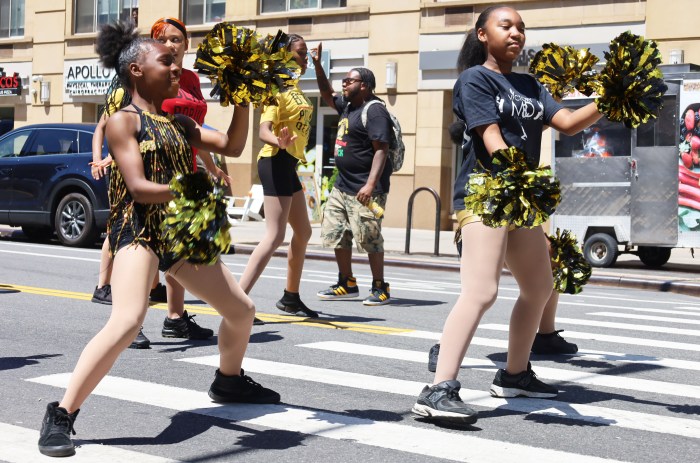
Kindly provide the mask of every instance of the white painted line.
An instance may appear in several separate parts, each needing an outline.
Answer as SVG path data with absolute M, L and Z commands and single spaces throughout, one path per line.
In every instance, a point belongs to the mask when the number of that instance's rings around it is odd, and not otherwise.
M 654 316 L 634 314 L 628 314 L 613 312 L 593 312 L 587 314 L 599 316 L 620 318 L 662 322 L 669 322 L 683 324 L 700 325 L 700 320 L 683 318 Z
M 39 453 L 37 446 L 39 431 L 12 425 L 0 423 L 0 448 L 2 452 L 0 459 L 9 463 L 35 463 L 57 462 L 56 458 L 45 456 Z M 93 463 L 98 462 L 121 463 L 173 463 L 177 461 L 160 457 L 110 446 L 75 440 L 77 448 L 75 455 L 66 460 L 72 463 Z M 37 415 L 37 424 L 40 424 L 40 417 Z
M 557 317 L 556 321 L 558 325 L 565 324 L 569 324 L 585 326 L 593 326 L 597 327 L 618 329 L 647 332 L 672 334 L 690 336 L 700 336 L 700 330 L 696 330 L 646 325 L 620 323 L 568 318 L 564 317 Z M 478 327 L 483 327 L 483 324 Z
M 633 307 L 628 307 L 623 310 L 626 310 L 635 312 L 656 313 L 672 315 L 676 315 L 691 316 L 700 317 L 700 311 L 682 310 L 658 309 L 641 308 Z
M 93 394 L 174 410 L 183 411 L 235 421 L 238 425 L 245 424 L 301 433 L 432 457 L 472 463 L 502 463 L 504 454 L 518 455 L 523 461 L 536 461 L 544 463 L 610 462 L 608 459 L 473 437 L 465 433 L 446 432 L 435 429 L 358 418 L 326 412 L 322 410 L 301 408 L 283 405 L 260 405 L 238 404 L 224 406 L 212 403 L 205 392 L 110 376 L 106 376 L 95 390 Z M 66 373 L 29 379 L 33 382 L 65 388 L 71 375 Z M 208 358 L 218 365 L 218 355 Z
M 56 258 L 58 259 L 73 260 L 89 262 L 100 262 L 100 259 L 75 257 L 71 256 L 59 255 L 48 254 L 28 252 L 23 252 L 6 250 L 0 249 L 0 253 L 12 254 L 16 254 L 28 256 L 43 257 Z
M 460 392 L 461 399 L 466 403 L 491 409 L 511 410 L 523 413 L 554 416 L 588 423 L 683 436 L 695 438 L 700 438 L 700 421 L 680 418 L 620 410 L 588 405 L 569 403 L 555 400 L 522 398 L 512 399 L 492 398 L 488 392 L 462 388 Z M 422 389 L 425 383 L 306 366 L 245 358 L 243 365 L 246 371 L 273 376 L 296 379 L 340 386 L 409 396 L 415 398 Z M 219 357 L 215 355 L 196 358 L 181 359 L 181 361 L 218 367 Z M 522 461 L 535 461 L 526 458 Z
M 700 386 L 690 385 L 620 376 L 598 374 L 585 371 L 577 371 L 538 366 L 535 368 L 538 378 L 560 381 L 641 392 L 646 392 L 692 398 L 700 398 Z M 301 344 L 300 347 L 312 348 L 335 352 L 422 363 L 426 363 L 427 353 L 372 345 L 332 341 Z M 461 367 L 484 371 L 495 371 L 500 368 L 505 368 L 505 362 L 496 362 L 486 359 L 479 359 L 464 357 Z
M 668 349 L 693 351 L 700 352 L 700 344 L 681 343 L 670 341 L 663 341 L 640 338 L 605 335 L 594 333 L 579 332 L 566 330 L 565 338 L 590 340 L 639 346 L 659 347 Z M 588 353 L 610 355 L 609 360 L 624 361 L 621 357 L 633 359 L 629 361 L 637 361 L 641 358 L 654 359 L 658 358 L 634 354 L 625 354 L 603 351 L 580 349 L 576 356 L 586 355 Z M 442 333 L 416 330 L 407 332 L 386 333 L 390 335 L 439 341 Z M 474 336 L 471 344 L 491 347 L 508 348 L 507 340 L 499 340 Z M 479 325 L 479 329 L 484 329 L 508 332 L 508 325 L 488 324 Z M 687 361 L 670 359 L 660 359 L 667 360 L 682 365 Z M 676 368 L 697 369 L 693 367 L 672 366 Z

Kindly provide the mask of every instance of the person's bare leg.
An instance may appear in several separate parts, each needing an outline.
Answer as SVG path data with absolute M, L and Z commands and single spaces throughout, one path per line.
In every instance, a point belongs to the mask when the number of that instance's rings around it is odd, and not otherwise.
M 59 405 L 71 413 L 78 409 L 111 368 L 121 352 L 129 346 L 140 329 L 148 307 L 148 296 L 153 275 L 157 273 L 158 259 L 152 251 L 142 246 L 130 246 L 121 249 L 115 256 L 111 283 L 113 300 L 111 315 L 103 329 L 94 336 L 84 349 L 76 365 L 63 398 Z
M 171 319 L 181 318 L 184 313 L 184 304 L 185 290 L 183 286 L 178 283 L 176 279 L 166 272 L 164 276 L 166 287 L 168 312 L 167 317 Z
M 346 277 L 348 276 L 352 276 L 352 249 L 336 248 L 334 250 L 339 272 L 342 275 Z
M 196 297 L 210 305 L 223 317 L 219 328 L 218 341 L 220 356 L 220 373 L 228 376 L 240 374 L 242 361 L 249 341 L 255 310 L 253 302 L 236 281 L 233 275 L 223 263 L 219 260 L 216 264 L 195 266 L 188 263 L 178 263 L 168 272 L 185 288 Z
M 289 213 L 292 202 L 292 197 L 284 197 L 264 196 L 264 201 L 266 232 L 262 239 L 252 253 L 240 279 L 240 286 L 247 295 L 250 292 L 258 279 L 264 270 L 275 250 L 281 245 L 284 240 Z
M 539 325 L 538 333 L 547 334 L 552 333 L 556 330 L 555 323 L 556 314 L 558 306 L 559 294 L 556 290 L 552 290 L 549 298 L 545 306 Z
M 110 284 L 112 271 L 113 261 L 112 257 L 110 253 L 109 242 L 108 238 L 105 238 L 101 249 L 100 258 L 100 263 L 97 288 L 100 288 L 106 285 Z
M 374 253 L 368 253 L 368 258 L 373 280 L 384 280 L 384 252 L 378 252 Z
M 546 238 L 539 228 L 533 229 L 519 229 L 509 232 L 506 259 L 508 266 L 520 289 L 520 293 L 511 314 L 509 333 L 509 343 L 506 372 L 510 374 L 516 374 L 526 370 L 530 356 L 530 352 L 542 315 L 544 307 L 552 293 L 553 281 L 550 259 L 547 250 Z
M 456 379 L 465 354 L 483 315 L 493 304 L 496 300 L 501 272 L 506 251 L 507 231 L 502 228 L 496 229 L 488 227 L 479 222 L 473 222 L 462 227 L 463 250 L 460 267 L 461 293 L 445 322 L 441 339 L 440 353 L 433 384 Z
M 286 288 L 288 292 L 298 293 L 302 274 L 307 246 L 312 232 L 309 220 L 304 192 L 301 190 L 294 193 L 288 214 L 288 221 L 293 231 L 293 233 L 288 250 L 288 258 Z

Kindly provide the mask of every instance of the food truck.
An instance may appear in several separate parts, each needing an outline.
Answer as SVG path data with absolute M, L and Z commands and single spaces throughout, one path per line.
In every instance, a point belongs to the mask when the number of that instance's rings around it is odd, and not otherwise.
M 554 131 L 552 167 L 561 184 L 561 202 L 551 220 L 552 229 L 570 229 L 577 237 L 587 259 L 593 266 L 608 267 L 614 264 L 620 253 L 635 253 L 645 265 L 656 267 L 662 266 L 668 261 L 672 248 L 694 248 L 700 246 L 700 66 L 689 64 L 661 65 L 668 89 L 663 98 L 663 106 L 658 117 L 634 129 L 605 119 L 572 137 Z M 567 107 L 578 108 L 590 102 L 592 98 L 574 94 L 562 101 Z

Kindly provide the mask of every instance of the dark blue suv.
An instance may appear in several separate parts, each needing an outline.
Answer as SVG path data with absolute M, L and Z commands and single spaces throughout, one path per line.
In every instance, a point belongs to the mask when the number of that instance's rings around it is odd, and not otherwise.
M 91 175 L 89 163 L 92 159 L 91 146 L 96 124 L 77 124 L 57 123 L 24 126 L 11 131 L 0 137 L 0 224 L 22 227 L 23 232 L 32 240 L 45 240 L 51 238 L 54 232 L 61 243 L 71 246 L 80 246 L 93 244 L 105 229 L 109 210 L 106 179 L 94 180 Z M 103 158 L 107 154 L 105 143 Z

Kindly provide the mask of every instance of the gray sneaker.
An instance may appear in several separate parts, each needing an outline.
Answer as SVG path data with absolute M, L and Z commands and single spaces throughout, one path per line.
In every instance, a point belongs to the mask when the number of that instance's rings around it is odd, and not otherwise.
M 503 369 L 498 369 L 490 390 L 491 395 L 495 397 L 500 397 L 509 398 L 522 396 L 536 398 L 555 398 L 558 394 L 558 390 L 554 387 L 546 384 L 539 380 L 528 362 L 528 366 L 527 370 L 517 374 L 510 375 Z
M 456 425 L 473 424 L 477 421 L 478 413 L 466 405 L 459 396 L 460 384 L 457 380 L 444 381 L 436 385 L 424 387 L 412 409 L 413 414 L 433 422 Z

